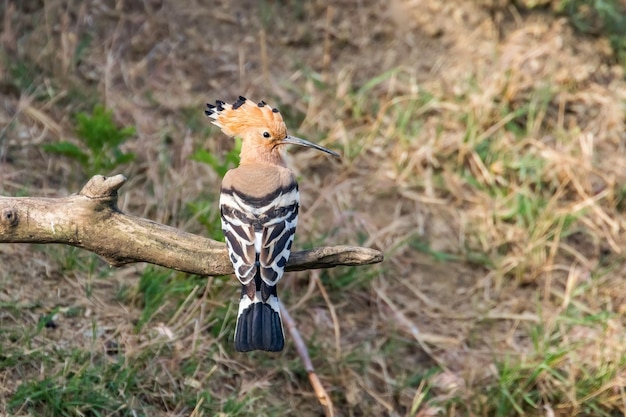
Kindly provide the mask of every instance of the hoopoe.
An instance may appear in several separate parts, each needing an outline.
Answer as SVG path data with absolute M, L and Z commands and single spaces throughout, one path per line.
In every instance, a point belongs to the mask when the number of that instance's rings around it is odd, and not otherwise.
M 229 254 L 236 276 L 242 285 L 235 334 L 235 350 L 242 352 L 255 350 L 280 351 L 284 348 L 284 333 L 277 294 L 276 285 L 282 277 L 290 254 L 298 217 L 299 201 L 298 185 L 294 174 L 287 167 L 282 154 L 282 145 L 293 144 L 314 148 L 337 157 L 337 153 L 308 141 L 288 135 L 286 127 L 280 112 L 263 101 L 256 104 L 240 95 L 233 105 L 218 100 L 215 105 L 208 104 L 205 113 L 225 134 L 242 140 L 239 167 L 228 171 L 223 179 L 219 202 L 222 226 Z

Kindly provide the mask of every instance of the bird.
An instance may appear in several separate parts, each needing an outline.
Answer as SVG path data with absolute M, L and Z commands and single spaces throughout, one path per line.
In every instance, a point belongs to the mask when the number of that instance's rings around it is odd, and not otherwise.
M 282 351 L 285 343 L 284 332 L 276 286 L 283 276 L 290 255 L 298 218 L 300 195 L 295 175 L 287 166 L 284 157 L 284 145 L 292 144 L 316 149 L 338 158 L 339 154 L 322 146 L 288 134 L 286 125 L 280 112 L 263 101 L 256 103 L 240 95 L 232 105 L 218 99 L 214 104 L 208 103 L 204 114 L 227 136 L 241 139 L 240 161 L 238 167 L 227 171 L 222 181 L 219 202 L 221 222 L 230 260 L 237 278 L 242 286 L 234 337 L 235 350 L 239 352 L 261 351 L 276 352 Z

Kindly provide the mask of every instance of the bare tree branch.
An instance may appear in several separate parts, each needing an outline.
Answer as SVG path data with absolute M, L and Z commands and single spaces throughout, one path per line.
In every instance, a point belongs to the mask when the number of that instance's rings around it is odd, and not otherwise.
M 227 254 L 225 244 L 185 232 L 145 219 L 123 213 L 117 208 L 117 191 L 127 180 L 122 174 L 109 177 L 95 175 L 78 194 L 63 198 L 13 197 L 0 197 L 0 243 L 58 243 L 72 245 L 96 253 L 114 266 L 138 262 L 146 262 L 189 273 L 201 275 L 222 275 L 234 272 Z M 286 268 L 290 271 L 333 267 L 340 265 L 356 266 L 381 262 L 384 258 L 381 252 L 367 248 L 347 246 L 333 246 L 292 253 Z

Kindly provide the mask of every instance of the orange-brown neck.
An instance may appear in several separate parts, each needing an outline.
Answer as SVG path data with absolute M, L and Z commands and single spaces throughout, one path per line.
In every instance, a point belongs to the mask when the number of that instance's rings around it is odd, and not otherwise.
M 282 154 L 281 146 L 270 147 L 267 144 L 251 143 L 244 140 L 242 144 L 240 155 L 240 165 L 253 164 L 268 164 L 287 167 Z

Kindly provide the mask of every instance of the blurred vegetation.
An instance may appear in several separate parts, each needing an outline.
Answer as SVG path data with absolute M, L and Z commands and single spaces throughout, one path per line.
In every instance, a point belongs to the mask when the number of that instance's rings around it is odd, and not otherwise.
M 187 208 L 197 220 L 201 224 L 204 226 L 210 238 L 219 241 L 224 241 L 218 204 L 215 203 L 219 199 L 219 195 L 215 192 L 187 203 Z M 231 141 L 235 144 L 223 157 L 217 157 L 205 149 L 201 149 L 195 152 L 191 157 L 191 159 L 202 163 L 212 168 L 219 177 L 223 178 L 227 171 L 239 165 L 239 156 L 241 149 L 241 139 L 236 138 Z
M 112 112 L 97 104 L 91 114 L 81 112 L 76 115 L 76 125 L 75 133 L 81 145 L 68 141 L 60 141 L 55 143 L 43 144 L 42 147 L 45 151 L 65 156 L 74 161 L 79 163 L 87 177 L 97 174 L 112 174 L 114 169 L 135 159 L 135 154 L 130 152 L 123 152 L 120 147 L 129 139 L 135 135 L 136 131 L 134 127 L 118 127 L 114 122 Z
M 617 61 L 626 68 L 626 3 L 621 0 L 562 0 L 559 6 L 569 19 L 572 25 L 578 30 L 583 33 L 598 36 L 606 36 L 609 40 L 616 56 Z

